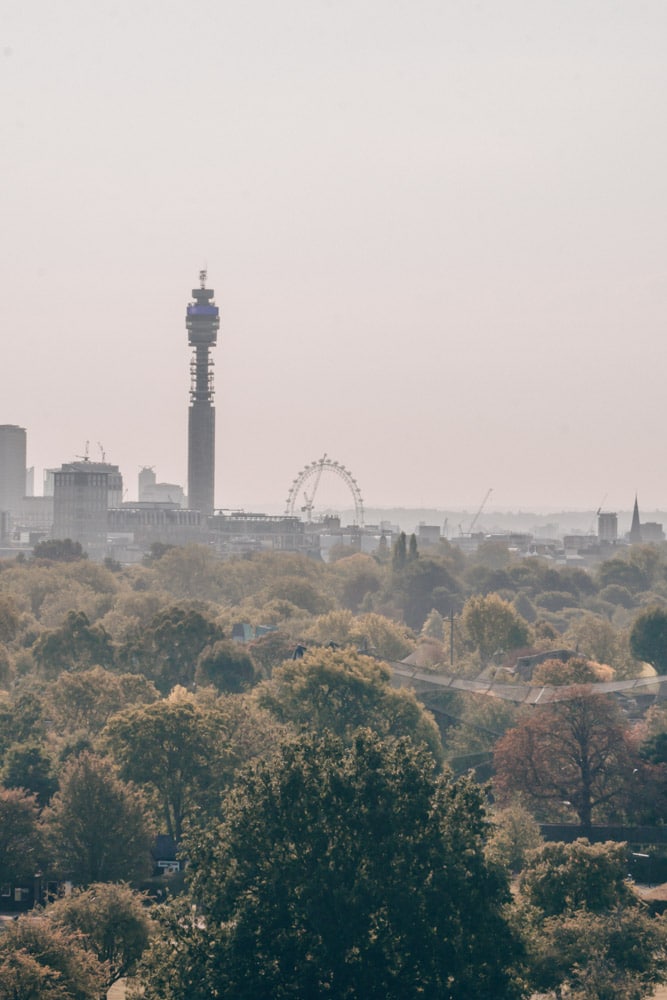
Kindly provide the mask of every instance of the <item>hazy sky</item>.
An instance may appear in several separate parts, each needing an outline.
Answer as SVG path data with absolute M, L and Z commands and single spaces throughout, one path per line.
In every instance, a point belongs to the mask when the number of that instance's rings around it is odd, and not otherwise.
M 140 465 L 155 465 L 159 480 L 185 483 L 189 361 L 184 313 L 200 268 L 206 264 L 222 317 L 216 359 L 217 506 L 257 509 L 282 502 L 297 471 L 325 452 L 353 470 L 367 505 L 476 506 L 493 486 L 493 504 L 507 508 L 630 507 L 637 488 L 643 508 L 666 506 L 667 316 L 667 5 L 664 0 L 202 0 L 4 0 L 0 29 L 0 264 L 0 423 L 19 423 L 28 429 L 28 460 L 40 470 L 89 451 L 120 465 L 132 499 Z

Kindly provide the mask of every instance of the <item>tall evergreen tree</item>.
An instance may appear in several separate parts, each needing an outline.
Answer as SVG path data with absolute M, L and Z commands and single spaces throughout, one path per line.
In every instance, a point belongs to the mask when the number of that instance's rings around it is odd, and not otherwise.
M 392 555 L 392 567 L 395 572 L 401 569 L 405 566 L 407 559 L 407 541 L 405 532 L 401 532 L 398 537 L 394 545 Z

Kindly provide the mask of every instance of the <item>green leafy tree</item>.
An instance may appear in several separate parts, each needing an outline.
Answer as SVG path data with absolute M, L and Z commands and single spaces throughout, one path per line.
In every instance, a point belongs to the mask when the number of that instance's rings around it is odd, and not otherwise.
M 268 600 L 277 599 L 286 600 L 301 610 L 314 615 L 326 613 L 332 606 L 332 602 L 315 583 L 300 576 L 286 575 L 270 584 L 266 590 L 266 596 Z
M 265 757 L 274 751 L 276 746 L 291 729 L 278 721 L 270 712 L 258 706 L 254 693 L 246 696 L 219 694 L 211 687 L 198 692 L 196 703 L 201 713 L 202 725 L 212 750 L 212 763 L 210 769 L 214 776 L 202 795 L 202 804 L 215 821 L 219 817 L 220 795 L 228 790 L 237 779 L 239 771 L 252 760 Z
M 151 703 L 159 698 L 155 685 L 143 675 L 127 673 L 115 674 L 99 666 L 87 670 L 61 673 L 51 686 L 50 693 L 55 718 L 60 727 L 69 730 L 84 729 L 94 733 L 100 732 L 110 717 L 130 705 Z
M 0 948 L 0 1000 L 71 1000 L 72 994 L 68 989 L 59 970 L 44 965 L 22 947 L 8 954 L 3 953 Z
M 11 682 L 12 674 L 12 663 L 7 647 L 0 643 L 0 689 L 4 687 L 9 687 Z
M 186 817 L 192 814 L 202 797 L 202 793 L 211 783 L 215 757 L 204 713 L 191 698 L 178 696 L 143 706 L 136 706 L 118 714 L 110 720 L 104 732 L 104 739 L 120 767 L 123 777 L 155 791 L 167 833 L 177 842 L 181 840 Z
M 304 640 L 327 646 L 331 641 L 341 646 L 351 646 L 388 659 L 402 659 L 414 650 L 414 642 L 409 636 L 405 627 L 380 614 L 371 612 L 366 614 L 354 615 L 348 610 L 336 610 L 317 618 L 303 634 Z
M 252 658 L 244 648 L 232 640 L 219 640 L 204 649 L 198 658 L 195 673 L 195 681 L 197 685 L 212 685 L 220 692 L 239 693 L 252 687 L 257 680 L 256 669 Z
M 603 562 L 600 566 L 597 573 L 598 583 L 601 589 L 613 584 L 625 587 L 633 594 L 646 589 L 650 586 L 650 576 L 645 567 L 632 561 L 619 557 L 615 557 Z
M 94 665 L 111 666 L 114 660 L 114 651 L 110 635 L 100 625 L 91 625 L 85 613 L 80 611 L 70 611 L 59 628 L 45 632 L 39 635 L 32 649 L 33 656 L 38 666 L 47 677 L 55 677 L 62 671 L 74 668 L 86 668 Z
M 153 573 L 160 586 L 178 600 L 216 600 L 223 595 L 223 577 L 227 570 L 227 566 L 211 549 L 204 545 L 188 545 L 180 547 L 168 547 L 153 564 Z
M 528 939 L 533 982 L 542 995 L 579 1000 L 636 1000 L 654 997 L 656 986 L 667 981 L 667 961 L 665 924 L 636 906 L 593 915 L 586 909 L 544 920 Z
M 526 622 L 530 624 L 536 621 L 537 617 L 537 612 L 533 601 L 524 593 L 520 593 L 513 599 L 512 603 L 515 610 Z
M 420 633 L 424 636 L 436 639 L 442 642 L 445 638 L 445 626 L 443 616 L 433 608 L 425 620 Z
M 362 730 L 348 744 L 330 734 L 308 734 L 282 744 L 275 756 L 249 770 L 227 799 L 221 828 L 194 839 L 189 846 L 193 875 L 190 902 L 197 907 L 196 930 L 181 908 L 166 930 L 170 944 L 150 953 L 141 976 L 147 1000 L 176 1000 L 185 978 L 195 986 L 192 996 L 228 998 L 361 997 L 394 1000 L 418 996 L 434 1000 L 467 1000 L 471 997 L 520 997 L 514 969 L 520 949 L 504 917 L 509 887 L 497 868 L 487 867 L 483 847 L 486 830 L 481 791 L 466 779 L 454 783 L 435 777 L 432 757 L 406 740 L 383 741 L 375 734 Z
M 549 843 L 531 854 L 520 881 L 517 915 L 527 945 L 529 976 L 534 988 L 547 995 L 559 998 L 564 996 L 587 1000 L 610 999 L 635 1000 L 652 995 L 656 985 L 667 979 L 667 927 L 664 920 L 650 918 L 625 880 L 627 845 L 614 843 L 591 844 L 586 840 L 577 840 L 573 844 Z
M 11 789 L 0 787 L 0 883 L 11 883 L 26 877 L 32 877 L 40 865 L 43 858 L 43 845 L 38 823 L 38 805 L 35 796 L 22 789 Z
M 37 560 L 42 559 L 60 562 L 72 562 L 88 558 L 80 543 L 68 539 L 47 539 L 39 542 L 34 546 L 33 553 L 33 558 Z
M 577 606 L 578 600 L 574 595 L 566 591 L 544 591 L 536 596 L 535 601 L 536 605 L 541 609 L 551 612 L 559 612 L 566 608 L 572 608 Z
M 192 686 L 198 658 L 205 648 L 223 638 L 223 631 L 217 623 L 201 612 L 191 608 L 172 606 L 158 613 L 138 637 L 125 643 L 119 652 L 119 659 L 131 669 L 141 672 L 154 681 L 160 692 L 166 694 L 176 685 Z
M 660 607 L 653 607 L 639 614 L 633 623 L 630 633 L 630 648 L 633 656 L 639 660 L 645 661 L 651 664 L 659 674 L 667 674 L 667 609 Z
M 58 899 L 47 908 L 46 915 L 50 921 L 65 931 L 76 935 L 82 946 L 96 957 L 105 970 L 105 989 L 109 988 L 115 982 L 133 972 L 137 962 L 148 945 L 153 925 L 147 909 L 145 896 L 135 892 L 126 884 L 93 883 L 87 890 L 75 890 L 69 895 Z
M 44 835 L 51 848 L 54 865 L 59 873 L 84 886 L 101 881 L 133 880 L 149 874 L 152 866 L 150 855 L 153 833 L 145 800 L 137 789 L 117 778 L 111 762 L 87 752 L 67 762 L 61 777 L 60 788 L 42 815 Z
M 340 560 L 334 564 L 333 571 L 335 575 L 341 606 L 353 612 L 357 612 L 370 595 L 374 595 L 381 589 L 382 573 L 376 561 L 366 554 L 357 553 Z
M 446 739 L 446 757 L 455 770 L 466 770 L 477 763 L 481 759 L 490 759 L 495 745 L 505 732 L 517 723 L 517 708 L 513 703 L 472 693 L 465 696 L 454 712 L 457 722 L 448 729 Z
M 613 674 L 610 668 L 581 657 L 572 657 L 565 662 L 558 659 L 548 659 L 537 665 L 533 671 L 532 684 L 537 685 L 557 686 L 570 685 L 585 686 L 596 682 L 612 680 Z
M 258 703 L 274 714 L 279 721 L 321 732 L 326 729 L 348 739 L 358 727 L 368 727 L 385 736 L 408 736 L 418 743 L 426 744 L 439 760 L 443 756 L 438 729 L 432 718 L 418 702 L 412 692 L 390 687 L 391 672 L 386 665 L 348 648 L 340 650 L 319 649 L 310 651 L 301 659 L 288 661 L 274 671 L 272 680 L 257 688 Z
M 36 795 L 40 806 L 45 805 L 57 789 L 58 783 L 53 767 L 52 758 L 41 743 L 34 742 L 14 744 L 8 748 L 0 774 L 2 782 L 6 788 L 22 788 Z
M 628 588 L 617 584 L 611 584 L 599 590 L 599 599 L 613 605 L 618 605 L 627 610 L 634 607 L 636 603 L 634 597 Z
M 520 616 L 509 602 L 505 601 L 495 593 L 485 597 L 480 595 L 471 597 L 464 605 L 462 613 L 462 622 L 470 640 L 478 650 L 483 660 L 487 661 L 498 651 L 504 652 L 524 646 L 529 642 L 530 630 L 527 622 Z
M 350 639 L 358 648 L 376 656 L 390 660 L 400 660 L 409 655 L 415 649 L 415 643 L 409 631 L 399 624 L 383 615 L 370 612 L 355 616 L 350 631 Z
M 5 594 L 0 594 L 0 643 L 10 643 L 17 637 L 20 627 L 20 613 L 15 600 L 11 595 Z
M 548 842 L 532 854 L 527 863 L 520 882 L 522 899 L 540 911 L 545 918 L 586 908 L 595 914 L 636 903 L 636 898 L 626 879 L 627 867 L 627 845 L 614 842 L 591 844 L 586 838 L 579 838 L 574 843 Z
M 274 668 L 292 656 L 295 646 L 294 640 L 286 631 L 276 630 L 267 633 L 250 642 L 248 648 L 254 663 L 258 665 L 264 677 L 270 677 Z
M 44 701 L 35 691 L 28 688 L 27 690 L 20 690 L 0 703 L 0 755 L 4 755 L 10 745 L 17 743 L 27 743 L 44 736 L 45 730 Z
M 619 639 L 617 631 L 614 627 L 605 617 L 587 612 L 576 619 L 570 626 L 564 637 L 565 643 L 572 648 L 577 648 L 582 655 L 590 658 L 600 663 L 616 667 L 619 654 Z
M 202 918 L 200 910 L 189 893 L 176 895 L 168 904 L 156 909 L 155 915 L 158 928 L 140 962 L 136 975 L 136 992 L 132 995 L 147 1000 L 209 1000 L 215 995 L 210 990 L 205 969 L 211 958 L 211 946 L 210 929 Z M 267 994 L 259 992 L 256 1000 L 269 999 Z
M 101 995 L 105 978 L 105 970 L 95 957 L 82 947 L 79 937 L 58 927 L 43 915 L 22 916 L 8 924 L 0 936 L 0 1000 L 97 1000 Z
M 452 573 L 445 560 L 425 556 L 407 562 L 401 571 L 394 574 L 390 584 L 390 595 L 392 600 L 401 610 L 406 623 L 411 629 L 420 630 L 427 616 L 433 608 L 443 615 L 448 615 L 453 608 L 459 604 L 460 585 Z
M 407 559 L 407 540 L 405 532 L 401 532 L 393 546 L 392 555 L 392 569 L 395 571 L 400 571 L 406 565 Z
M 529 811 L 516 802 L 504 808 L 494 810 L 492 817 L 494 826 L 487 847 L 487 856 L 493 861 L 501 864 L 515 874 L 521 871 L 525 864 L 528 852 L 533 851 L 541 845 L 542 838 L 539 826 Z

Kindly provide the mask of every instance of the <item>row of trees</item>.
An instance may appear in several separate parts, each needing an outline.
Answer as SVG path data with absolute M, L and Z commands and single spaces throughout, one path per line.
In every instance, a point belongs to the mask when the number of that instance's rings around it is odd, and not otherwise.
M 21 740 L 6 748 L 0 795 L 4 849 L 0 858 L 0 881 L 12 882 L 47 864 L 51 870 L 83 884 L 101 879 L 136 878 L 150 869 L 149 845 L 154 831 L 163 831 L 179 843 L 189 822 L 207 822 L 218 815 L 221 801 L 245 762 L 266 756 L 286 732 L 328 731 L 344 739 L 364 725 L 383 738 L 406 738 L 427 749 L 439 766 L 448 757 L 464 771 L 493 754 L 495 796 L 502 802 L 519 795 L 541 821 L 577 820 L 585 832 L 596 822 L 661 823 L 666 810 L 667 724 L 664 710 L 653 708 L 644 721 L 631 724 L 612 698 L 591 693 L 590 683 L 598 679 L 597 668 L 584 660 L 546 661 L 535 674 L 538 684 L 569 684 L 569 699 L 523 710 L 495 699 L 446 693 L 437 706 L 441 727 L 409 690 L 392 688 L 389 667 L 350 649 L 316 649 L 275 669 L 272 677 L 245 694 L 220 694 L 211 686 L 193 693 L 177 686 L 166 699 L 155 696 L 108 714 L 102 704 L 92 706 L 90 716 L 78 708 L 75 716 L 84 726 L 57 735 L 39 702 L 29 698 L 17 703 L 24 716 L 11 719 Z M 459 752 L 471 744 L 464 732 L 473 732 L 479 755 Z M 107 674 L 96 667 L 90 683 Z M 464 699 L 468 714 L 457 714 Z M 80 681 L 85 674 L 65 674 Z
M 0 881 L 12 882 L 42 867 L 82 884 L 107 879 L 136 879 L 150 872 L 150 842 L 156 829 L 167 833 L 178 843 L 188 822 L 203 822 L 218 815 L 220 802 L 242 765 L 269 752 L 285 731 L 297 731 L 306 726 L 347 734 L 366 724 L 383 736 L 410 737 L 416 744 L 427 746 L 437 761 L 443 758 L 438 726 L 410 692 L 391 689 L 389 668 L 351 651 L 321 650 L 277 669 L 272 680 L 264 682 L 250 695 L 219 695 L 210 686 L 195 694 L 176 687 L 169 697 L 132 705 L 112 715 L 103 728 L 80 730 L 56 742 L 62 752 L 49 755 L 51 734 L 46 733 L 42 744 L 32 741 L 11 747 L 6 760 L 14 762 L 14 779 L 22 787 L 0 789 L 1 832 Z M 5 768 L 5 785 L 12 772 Z
M 71 609 L 86 617 L 71 625 L 66 640 L 75 643 L 81 663 L 112 664 L 115 644 L 127 645 L 126 658 L 147 661 L 153 654 L 162 655 L 170 628 L 183 628 L 183 622 L 168 623 L 169 609 L 191 601 L 228 636 L 234 620 L 276 626 L 304 634 L 313 618 L 338 610 L 382 615 L 419 631 L 433 610 L 441 618 L 461 610 L 469 596 L 495 594 L 511 604 L 528 626 L 547 624 L 560 635 L 572 630 L 584 613 L 622 633 L 642 608 L 665 605 L 667 594 L 665 555 L 656 546 L 634 547 L 602 564 L 595 573 L 550 564 L 541 559 L 517 559 L 497 542 L 484 543 L 477 554 L 468 558 L 446 541 L 420 555 L 413 543 L 398 541 L 393 559 L 350 554 L 328 565 L 285 553 L 264 553 L 222 562 L 204 547 L 161 548 L 146 566 L 113 570 L 78 559 L 63 562 L 41 559 L 0 563 L 0 644 L 20 639 L 20 649 L 31 649 L 41 633 L 59 630 Z M 62 645 L 57 634 L 34 649 L 40 666 L 56 671 L 62 667 Z M 155 620 L 157 615 L 167 613 L 167 622 Z

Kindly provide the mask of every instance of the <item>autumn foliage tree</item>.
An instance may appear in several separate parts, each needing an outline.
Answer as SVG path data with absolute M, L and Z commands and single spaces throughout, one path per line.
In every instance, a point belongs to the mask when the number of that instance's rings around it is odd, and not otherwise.
M 535 708 L 514 728 L 506 732 L 496 745 L 494 759 L 496 792 L 501 797 L 518 793 L 526 798 L 543 818 L 563 816 L 563 805 L 576 811 L 582 830 L 589 831 L 594 819 L 608 818 L 619 812 L 627 798 L 638 761 L 622 716 L 615 702 L 608 697 L 591 694 L 583 685 L 575 690 L 575 697 Z
M 61 897 L 47 907 L 45 914 L 53 925 L 76 937 L 82 947 L 97 958 L 104 970 L 106 990 L 119 979 L 130 974 L 148 945 L 152 927 L 152 920 L 146 905 L 146 897 L 133 891 L 127 884 L 95 883 L 84 890 L 76 889 L 69 895 Z
M 105 979 L 105 970 L 96 957 L 84 948 L 78 935 L 69 932 L 53 923 L 44 915 L 35 916 L 30 914 L 9 923 L 0 934 L 0 1000 L 95 1000 L 102 995 Z

